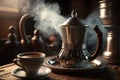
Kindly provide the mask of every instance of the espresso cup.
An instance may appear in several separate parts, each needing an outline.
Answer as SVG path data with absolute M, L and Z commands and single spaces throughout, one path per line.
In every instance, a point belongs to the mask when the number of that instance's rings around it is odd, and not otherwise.
M 22 67 L 22 69 L 26 72 L 26 76 L 31 77 L 33 77 L 38 76 L 38 72 L 43 63 L 45 58 L 45 54 L 41 52 L 22 52 L 24 53 L 19 53 L 17 56 L 17 58 L 13 60 L 14 63 L 20 67 Z

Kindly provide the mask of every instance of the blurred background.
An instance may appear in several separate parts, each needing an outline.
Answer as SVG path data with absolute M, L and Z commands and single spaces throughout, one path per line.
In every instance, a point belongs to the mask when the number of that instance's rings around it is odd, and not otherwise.
M 0 39 L 7 38 L 8 32 L 8 28 L 10 25 L 14 25 L 18 30 L 18 24 L 21 17 L 24 13 L 23 14 L 22 10 L 24 7 L 29 7 L 31 6 L 27 4 L 30 4 L 28 3 L 29 1 L 31 5 L 35 3 L 36 0 L 0 0 Z M 51 3 L 58 3 L 60 6 L 61 15 L 66 16 L 70 16 L 72 10 L 75 9 L 78 13 L 78 15 L 79 17 L 84 19 L 85 18 L 95 9 L 98 8 L 98 0 L 45 0 L 46 2 Z
M 87 24 L 91 26 L 96 22 L 100 27 L 101 23 L 99 22 L 98 5 L 99 7 L 98 1 L 100 0 L 0 0 L 0 60 L 2 60 L 2 62 L 0 64 L 1 65 L 11 62 L 10 60 L 9 62 L 9 58 L 12 54 L 12 50 L 11 53 L 9 49 L 7 50 L 9 51 L 5 50 L 4 46 L 7 39 L 8 41 L 9 28 L 11 25 L 15 26 L 16 30 L 16 34 L 19 42 L 21 38 L 20 36 L 19 27 L 19 22 L 22 16 L 26 13 L 31 13 L 31 10 L 33 14 L 37 15 L 36 9 L 37 9 L 36 5 L 39 5 L 38 9 L 40 9 L 40 14 L 42 14 L 42 15 L 46 13 L 42 13 L 44 9 L 49 11 L 50 8 L 50 13 L 49 12 L 45 18 L 52 20 L 53 20 L 53 24 L 57 19 L 59 23 L 60 21 L 59 19 L 63 20 L 63 22 L 70 17 L 71 13 L 71 12 L 73 9 L 77 11 L 78 15 L 79 18 L 82 19 L 84 24 Z M 35 25 L 29 25 L 26 29 L 27 34 L 33 34 L 34 27 L 36 27 Z M 55 13 L 57 12 L 58 17 L 55 17 L 53 8 L 54 10 L 55 8 Z M 54 37 L 49 38 L 52 40 L 54 40 Z M 56 18 L 54 21 L 51 17 Z M 91 37 L 88 39 L 92 39 L 94 37 Z M 50 14 L 52 11 L 53 11 L 53 14 Z M 54 25 L 56 26 L 60 23 L 56 24 Z M 94 20 L 90 19 L 93 18 L 94 18 Z M 45 17 L 41 17 L 39 18 L 43 18 Z M 40 29 L 42 28 L 38 28 L 38 27 L 36 28 Z M 37 20 L 36 17 L 35 20 Z M 95 44 L 93 43 L 92 43 L 90 44 Z M 11 59 L 12 60 L 14 57 Z M 97 21 L 98 19 L 98 23 Z M 53 25 L 52 23 L 51 25 Z

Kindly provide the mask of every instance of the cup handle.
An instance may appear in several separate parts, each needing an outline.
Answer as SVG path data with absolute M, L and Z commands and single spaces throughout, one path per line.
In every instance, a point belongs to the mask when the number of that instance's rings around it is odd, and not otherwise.
M 20 60 L 17 58 L 13 60 L 13 64 L 14 63 L 19 66 L 22 67 L 18 61 Z

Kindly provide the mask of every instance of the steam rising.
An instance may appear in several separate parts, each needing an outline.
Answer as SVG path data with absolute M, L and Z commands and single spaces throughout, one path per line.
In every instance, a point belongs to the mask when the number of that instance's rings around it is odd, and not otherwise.
M 59 25 L 63 23 L 66 19 L 62 16 L 60 14 L 60 8 L 58 4 L 56 3 L 49 4 L 51 3 L 46 3 L 43 1 L 37 0 L 36 5 L 33 6 L 32 12 L 35 17 L 35 21 L 37 21 L 37 23 L 35 25 L 36 28 L 40 30 L 42 30 L 48 33 L 49 34 L 51 34 L 55 32 L 55 28 L 59 33 L 60 31 L 58 30 L 60 30 L 58 26 Z
M 91 28 L 87 30 L 87 38 L 89 38 L 85 40 L 89 40 L 87 41 L 89 45 L 95 45 L 97 42 L 96 34 L 93 30 L 93 29 L 96 25 L 101 26 L 102 26 L 102 24 L 99 18 L 98 10 L 94 10 L 85 20 L 82 20 L 82 21 L 84 25 L 89 25 L 87 26 Z
M 61 12 L 60 9 L 59 4 L 57 3 L 45 3 L 45 0 L 33 0 L 35 1 L 30 0 L 26 0 L 22 3 L 25 3 L 22 5 L 26 7 L 21 8 L 23 9 L 21 10 L 26 13 L 27 12 L 33 13 L 32 14 L 34 17 L 35 22 L 36 20 L 36 24 L 34 25 L 37 29 L 42 30 L 48 33 L 49 34 L 53 33 L 55 32 L 55 28 L 59 33 L 60 31 L 58 30 L 60 30 L 58 26 L 59 25 L 66 21 L 66 18 L 62 16 L 60 12 Z M 88 26 L 93 28 L 97 23 L 98 26 L 102 26 L 102 21 L 101 23 L 99 16 L 99 12 L 97 8 L 96 10 L 91 13 L 85 20 L 82 20 L 82 21 L 84 25 L 88 25 Z M 90 31 L 91 34 L 93 31 Z M 25 5 L 26 3 L 26 6 Z
M 20 1 L 20 5 L 21 13 L 25 14 L 23 13 L 29 13 L 31 11 L 31 7 L 30 0 L 22 0 Z
M 85 20 L 82 20 L 82 23 L 85 25 L 87 25 L 91 28 L 87 30 L 86 44 L 90 47 L 90 50 L 95 50 L 96 49 L 95 45 L 96 45 L 98 40 L 97 39 L 96 33 L 95 32 L 93 28 L 97 25 L 100 29 L 103 34 L 103 44 L 105 41 L 106 33 L 107 31 L 101 26 L 103 25 L 100 18 L 99 17 L 99 9 L 96 9 L 90 14 L 89 15 Z
M 44 0 L 27 0 L 26 3 L 27 4 L 26 7 L 23 8 L 23 13 L 25 10 L 25 14 L 27 12 L 33 13 L 32 14 L 34 17 L 35 22 L 36 20 L 36 24 L 34 25 L 36 28 L 45 32 L 48 34 L 52 34 L 56 32 L 56 29 L 60 34 L 60 29 L 58 28 L 61 28 L 57 25 L 59 25 L 66 21 L 66 18 L 62 16 L 61 17 L 60 9 L 59 5 L 56 3 L 45 3 Z M 95 45 L 97 43 L 96 34 L 93 30 L 92 28 L 96 26 L 94 25 L 98 25 L 101 30 L 104 32 L 102 33 L 106 32 L 104 28 L 100 26 L 102 26 L 103 25 L 99 17 L 99 9 L 97 9 L 93 11 L 85 20 L 81 20 L 84 25 L 88 25 L 91 29 L 90 28 L 87 32 L 87 38 L 86 36 L 87 44 L 90 45 Z M 27 3 L 31 1 L 34 1 L 30 3 Z M 46 33 L 45 36 L 47 36 Z M 94 46 L 93 48 L 95 48 Z
M 89 25 L 90 27 L 94 27 L 95 25 L 102 26 L 103 25 L 100 18 L 99 17 L 99 9 L 96 9 L 90 14 L 89 15 L 86 19 L 82 21 L 84 23 L 82 24 Z

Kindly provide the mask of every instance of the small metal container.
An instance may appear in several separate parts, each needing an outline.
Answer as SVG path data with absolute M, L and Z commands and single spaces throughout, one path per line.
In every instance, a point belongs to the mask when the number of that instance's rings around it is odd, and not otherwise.
M 118 17 L 120 17 L 120 4 L 119 0 L 102 0 L 100 1 L 99 2 L 100 15 L 100 19 L 101 18 L 104 25 L 116 24 L 120 24 L 120 21 Z

